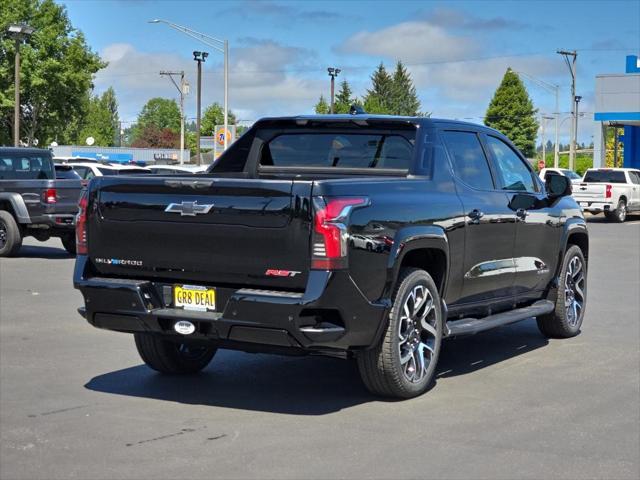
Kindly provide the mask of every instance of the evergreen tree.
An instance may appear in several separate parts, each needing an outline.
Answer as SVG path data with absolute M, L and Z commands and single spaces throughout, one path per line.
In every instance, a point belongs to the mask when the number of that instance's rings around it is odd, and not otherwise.
M 522 152 L 527 158 L 531 158 L 535 155 L 536 138 L 538 127 L 536 116 L 537 109 L 535 109 L 523 83 L 514 71 L 508 68 L 488 107 L 485 117 L 485 125 L 497 129 L 509 138 Z
M 314 110 L 316 114 L 328 114 L 330 111 L 330 107 L 328 103 L 326 101 L 323 95 L 321 94 L 317 104 L 315 105 Z
M 371 76 L 372 87 L 367 92 L 364 98 L 364 108 L 368 113 L 385 114 L 389 114 L 392 112 L 391 107 L 391 102 L 393 87 L 393 79 L 387 72 L 382 62 Z
M 415 87 L 408 71 L 401 61 L 397 61 L 396 68 L 392 79 L 391 92 L 391 96 L 389 101 L 391 113 L 395 115 L 412 116 L 420 116 L 420 102 L 417 96 Z
M 337 114 L 344 114 L 349 113 L 351 106 L 356 102 L 352 97 L 352 91 L 350 86 L 347 80 L 343 80 L 340 85 L 340 89 L 336 95 L 335 100 L 335 105 L 334 112 Z

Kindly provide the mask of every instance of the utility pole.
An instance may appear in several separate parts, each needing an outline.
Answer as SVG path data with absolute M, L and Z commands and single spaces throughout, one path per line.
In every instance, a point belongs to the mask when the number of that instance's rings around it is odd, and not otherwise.
M 9 35 L 13 36 L 15 40 L 15 63 L 14 80 L 15 84 L 14 111 L 14 146 L 19 147 L 20 131 L 20 44 L 24 41 L 34 32 L 33 28 L 23 24 L 21 25 L 13 24 L 9 26 L 7 31 Z
M 559 107 L 559 85 L 550 83 L 521 71 L 515 71 L 519 74 L 534 82 L 539 86 L 546 90 L 555 94 L 555 111 L 554 115 L 555 119 L 555 125 L 554 168 L 558 168 L 559 164 L 559 114 L 560 116 Z
M 576 109 L 579 101 L 576 101 L 576 71 L 577 51 L 558 50 L 557 53 L 562 55 L 569 69 L 572 78 L 571 93 L 571 101 L 573 121 L 572 123 L 570 144 L 569 165 L 569 170 L 574 170 L 576 145 L 577 141 L 577 113 Z M 572 56 L 572 60 L 568 59 Z
M 194 59 L 197 63 L 197 107 L 196 130 L 196 147 L 197 165 L 201 165 L 202 163 L 200 151 L 200 140 L 201 118 L 201 65 L 206 59 L 209 53 L 200 51 L 194 51 L 193 53 Z
M 173 84 L 177 88 L 180 95 L 180 109 L 181 123 L 180 146 L 180 165 L 184 165 L 184 146 L 185 126 L 184 103 L 184 95 L 188 93 L 188 85 L 185 81 L 184 76 L 184 71 L 161 71 L 160 76 L 168 76 Z M 180 76 L 180 84 L 179 86 L 172 76 Z
M 334 115 L 335 107 L 335 79 L 341 71 L 339 68 L 332 67 L 327 68 L 328 73 L 331 78 L 330 95 L 330 113 Z

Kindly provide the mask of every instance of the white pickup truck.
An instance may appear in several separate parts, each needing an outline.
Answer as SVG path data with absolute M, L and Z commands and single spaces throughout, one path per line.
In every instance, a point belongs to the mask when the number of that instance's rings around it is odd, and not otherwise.
M 587 170 L 581 184 L 573 186 L 573 196 L 584 212 L 595 214 L 604 213 L 608 220 L 618 222 L 624 222 L 628 213 L 633 212 L 640 212 L 640 170 L 627 168 L 595 168 Z

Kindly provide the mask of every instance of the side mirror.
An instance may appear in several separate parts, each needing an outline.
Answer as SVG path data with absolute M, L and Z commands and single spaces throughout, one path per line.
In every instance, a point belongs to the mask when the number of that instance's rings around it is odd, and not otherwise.
M 555 174 L 551 174 L 553 175 L 548 175 L 545 184 L 546 190 L 549 198 L 553 199 L 572 195 L 572 186 L 571 182 L 569 178 L 561 175 Z

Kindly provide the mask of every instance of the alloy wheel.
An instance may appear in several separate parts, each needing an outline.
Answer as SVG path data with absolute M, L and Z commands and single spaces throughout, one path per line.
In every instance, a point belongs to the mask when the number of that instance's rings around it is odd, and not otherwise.
M 435 355 L 435 349 L 437 334 L 437 325 L 436 308 L 433 297 L 428 289 L 422 285 L 416 285 L 405 300 L 401 313 L 398 330 L 398 345 L 401 368 L 406 379 L 413 383 L 419 382 L 424 378 Z
M 6 226 L 4 222 L 0 221 L 0 249 L 4 247 L 6 245 L 7 241 L 7 230 Z
M 585 299 L 584 286 L 585 288 L 585 276 L 584 267 L 579 257 L 575 256 L 569 262 L 565 277 L 565 299 L 566 319 L 573 328 L 579 323 L 583 312 Z

